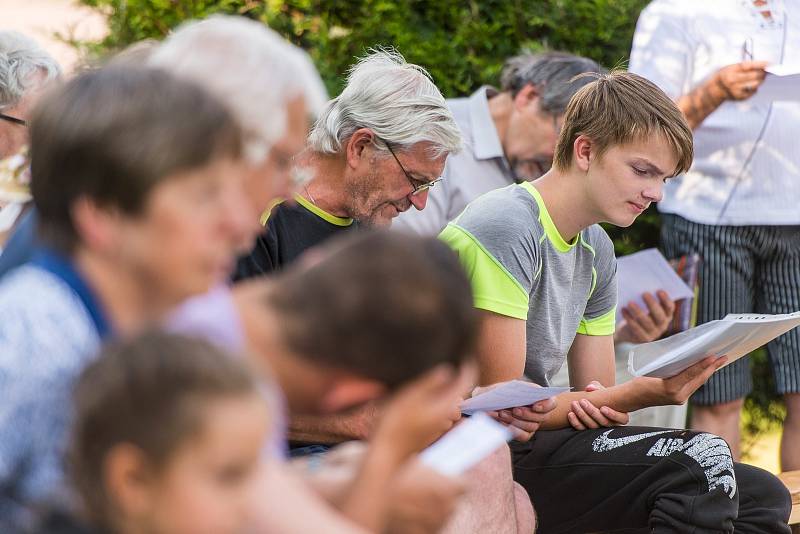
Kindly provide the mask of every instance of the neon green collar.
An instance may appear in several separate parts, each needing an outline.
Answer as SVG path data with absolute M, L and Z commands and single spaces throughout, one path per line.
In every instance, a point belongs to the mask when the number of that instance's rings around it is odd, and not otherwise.
M 324 220 L 334 225 L 345 227 L 352 225 L 354 219 L 350 218 L 344 218 L 336 216 L 325 211 L 300 195 L 295 195 L 295 200 L 302 206 Z
M 560 252 L 567 252 L 576 246 L 580 237 L 580 233 L 574 238 L 572 243 L 566 242 L 557 229 L 538 190 L 529 182 L 524 182 L 519 185 L 527 190 L 533 197 L 539 208 L 539 219 L 548 238 L 553 246 Z

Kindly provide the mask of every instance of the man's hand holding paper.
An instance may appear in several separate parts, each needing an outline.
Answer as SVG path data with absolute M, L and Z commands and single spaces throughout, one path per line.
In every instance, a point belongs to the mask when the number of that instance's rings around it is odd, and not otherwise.
M 518 380 L 514 380 L 483 387 L 479 387 L 473 390 L 472 398 L 466 400 L 462 405 L 462 413 L 473 413 L 477 411 L 485 411 L 494 418 L 509 427 L 514 433 L 514 439 L 527 442 L 547 418 L 556 405 L 555 396 L 569 388 L 542 388 L 535 384 Z
M 641 296 L 647 307 L 647 311 L 643 309 L 632 300 L 628 305 L 621 308 L 621 313 L 624 321 L 614 334 L 615 343 L 627 342 L 639 344 L 653 341 L 661 337 L 667 329 L 672 320 L 675 309 L 675 303 L 665 291 L 657 290 L 655 296 L 647 291 Z
M 620 305 L 617 315 L 618 323 L 623 319 L 622 309 L 634 301 L 641 310 L 650 309 L 643 296 L 645 293 L 656 294 L 663 291 L 670 301 L 675 301 L 695 296 L 693 291 L 680 277 L 657 249 L 647 249 L 639 252 L 618 258 L 617 262 L 618 298 Z

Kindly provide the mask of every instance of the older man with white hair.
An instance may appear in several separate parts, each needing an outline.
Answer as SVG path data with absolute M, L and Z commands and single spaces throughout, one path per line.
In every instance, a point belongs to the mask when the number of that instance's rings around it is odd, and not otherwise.
M 461 134 L 441 93 L 423 68 L 406 62 L 399 53 L 389 50 L 374 50 L 363 58 L 351 69 L 345 89 L 326 106 L 309 136 L 308 148 L 297 160 L 299 171 L 312 179 L 295 198 L 296 204 L 280 203 L 265 216 L 266 227 L 250 256 L 240 259 L 236 277 L 241 279 L 266 273 L 294 260 L 302 252 L 335 234 L 358 225 L 387 227 L 395 216 L 413 207 L 421 211 L 425 206 L 429 189 L 439 181 L 448 155 L 459 151 L 462 145 Z

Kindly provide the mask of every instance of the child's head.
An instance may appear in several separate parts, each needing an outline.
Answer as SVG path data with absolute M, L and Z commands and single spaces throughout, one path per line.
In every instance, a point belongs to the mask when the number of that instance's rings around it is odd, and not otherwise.
M 113 261 L 117 276 L 136 276 L 155 299 L 173 304 L 192 294 L 205 291 L 230 269 L 242 210 L 247 200 L 242 190 L 240 155 L 242 143 L 240 128 L 226 108 L 207 92 L 190 82 L 179 80 L 164 71 L 128 65 L 114 65 L 79 75 L 44 97 L 37 107 L 31 123 L 32 193 L 39 212 L 39 228 L 46 245 L 72 256 L 80 249 Z
M 580 89 L 571 100 L 566 110 L 564 123 L 556 148 L 554 167 L 563 173 L 575 169 L 590 176 L 587 182 L 589 197 L 595 200 L 595 208 L 603 219 L 621 226 L 628 226 L 650 203 L 660 201 L 663 181 L 689 169 L 693 158 L 693 142 L 692 133 L 676 104 L 653 83 L 633 73 L 617 71 L 607 74 L 591 74 L 596 80 Z
M 97 360 L 84 371 L 75 389 L 76 416 L 70 453 L 70 465 L 74 483 L 90 520 L 97 525 L 119 532 L 144 531 L 158 534 L 239 532 L 247 522 L 260 456 L 269 425 L 267 407 L 253 377 L 241 362 L 200 340 L 158 332 L 151 332 L 129 341 L 109 346 Z
M 441 363 L 449 363 L 456 367 L 473 355 L 478 326 L 469 283 L 455 254 L 442 241 L 388 231 L 349 235 L 314 250 L 259 293 L 256 287 L 253 320 L 246 320 L 257 349 L 268 355 L 294 411 L 329 412 L 343 409 L 400 386 Z M 287 381 L 299 382 L 295 389 Z

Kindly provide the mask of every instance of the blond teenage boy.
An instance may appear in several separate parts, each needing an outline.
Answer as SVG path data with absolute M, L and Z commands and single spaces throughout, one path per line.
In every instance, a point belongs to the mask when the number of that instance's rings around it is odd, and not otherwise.
M 660 200 L 664 181 L 691 166 L 693 137 L 678 108 L 663 92 L 645 79 L 629 73 L 615 72 L 598 78 L 580 90 L 568 105 L 552 169 L 538 180 L 493 191 L 476 200 L 440 236 L 457 251 L 473 283 L 475 306 L 481 310 L 483 325 L 478 351 L 482 385 L 524 377 L 544 386 L 567 360 L 573 391 L 558 396 L 557 401 L 497 412 L 494 417 L 516 429 L 520 443 L 515 445 L 515 480 L 527 488 L 537 511 L 540 532 L 588 532 L 647 527 L 653 532 L 733 532 L 787 532 L 788 495 L 773 476 L 749 466 L 734 465 L 728 445 L 717 436 L 705 433 L 651 428 L 613 428 L 625 419 L 625 413 L 646 406 L 683 403 L 725 360 L 711 357 L 668 380 L 639 378 L 615 387 L 613 342 L 616 284 L 613 245 L 598 222 L 629 226 L 650 203 Z

